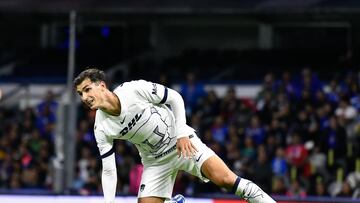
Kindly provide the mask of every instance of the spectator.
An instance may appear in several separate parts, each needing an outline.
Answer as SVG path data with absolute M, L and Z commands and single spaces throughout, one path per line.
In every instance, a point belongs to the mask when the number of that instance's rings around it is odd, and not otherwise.
M 289 189 L 287 190 L 286 195 L 287 196 L 293 198 L 305 198 L 307 195 L 307 193 L 305 189 L 301 184 L 299 180 L 295 179 L 296 180 L 293 180 L 291 184 Z
M 286 94 L 287 97 L 292 100 L 293 98 L 294 100 L 295 92 L 295 87 L 293 83 L 291 73 L 289 71 L 285 70 L 282 74 L 282 78 L 277 83 L 277 89 L 279 93 L 283 93 Z
M 352 106 L 350 105 L 348 97 L 342 97 L 339 103 L 339 107 L 336 109 L 335 114 L 339 119 L 343 120 L 347 123 L 351 122 L 352 121 L 356 118 L 357 114 L 357 110 Z
M 321 197 L 325 197 L 329 196 L 329 193 L 327 192 L 327 188 L 326 184 L 323 181 L 319 180 L 321 181 L 316 181 L 315 188 L 315 192 L 314 196 Z
M 271 165 L 273 174 L 276 176 L 282 177 L 286 177 L 286 176 L 288 172 L 288 166 L 285 158 L 284 149 L 280 147 L 276 149 L 276 155 L 272 161 Z
M 229 142 L 226 145 L 226 158 L 224 159 L 228 166 L 233 169 L 234 168 L 234 164 L 239 158 L 240 160 L 240 154 L 239 150 L 238 145 L 235 144 L 237 143 Z
M 330 118 L 330 123 L 329 128 L 325 129 L 321 144 L 322 150 L 325 153 L 330 149 L 335 151 L 336 152 L 335 156 L 338 158 L 344 158 L 344 154 L 346 153 L 346 132 L 344 128 L 338 124 L 337 120 L 334 116 Z
M 276 195 L 286 195 L 287 191 L 287 187 L 285 179 L 285 177 L 281 177 L 275 176 L 273 180 L 273 183 L 272 190 L 271 194 Z
M 244 101 L 240 101 L 238 108 L 235 112 L 236 113 L 235 118 L 237 119 L 235 123 L 235 125 L 236 125 L 243 131 L 246 126 L 248 126 L 248 125 L 253 113 L 253 110 L 249 108 L 251 108 L 252 107 L 247 107 Z
M 317 146 L 316 146 L 312 149 L 311 149 L 309 157 L 309 161 L 312 168 L 313 173 L 316 173 L 321 175 L 322 177 L 327 178 L 329 177 L 329 175 L 326 168 L 327 166 L 327 158 L 325 153 L 321 152 L 319 147 Z
M 312 72 L 310 68 L 306 67 L 304 68 L 303 68 L 301 73 L 301 77 L 296 87 L 298 94 L 298 96 L 303 95 L 302 97 L 304 97 L 304 93 L 308 94 L 308 98 L 310 98 L 314 96 L 316 92 L 317 91 L 322 89 L 322 84 L 317 75 L 317 74 Z
M 266 138 L 266 133 L 265 129 L 261 124 L 259 117 L 254 115 L 251 119 L 251 121 L 250 126 L 245 129 L 245 136 L 251 138 L 254 142 L 255 145 L 259 145 L 264 143 Z
M 342 183 L 342 187 L 341 188 L 340 193 L 339 193 L 335 196 L 340 197 L 352 197 L 353 193 L 353 190 L 350 185 L 347 181 L 346 181 Z
M 187 117 L 189 117 L 194 111 L 195 113 L 195 107 L 197 106 L 200 101 L 200 99 L 206 95 L 205 89 L 203 84 L 197 81 L 196 80 L 195 73 L 189 71 L 186 75 L 186 82 L 181 85 L 180 89 L 180 93 L 184 99 Z
M 55 96 L 52 90 L 48 90 L 45 94 L 44 100 L 40 102 L 37 106 L 37 111 L 40 115 L 42 111 L 48 111 L 55 116 L 57 112 L 58 103 L 55 99 Z
M 219 115 L 220 111 L 220 100 L 214 90 L 209 90 L 206 96 L 203 98 L 202 99 L 199 105 L 199 112 L 202 117 L 202 121 L 203 125 L 208 126 L 212 124 L 215 116 Z
M 273 118 L 267 132 L 268 135 L 272 135 L 274 137 L 276 145 L 281 146 L 285 146 L 286 144 L 286 124 L 282 123 L 280 123 L 278 119 L 274 118 Z
M 290 165 L 295 167 L 301 175 L 309 176 L 308 156 L 308 152 L 305 148 L 304 144 L 302 143 L 300 135 L 296 132 L 294 132 L 292 136 L 292 140 L 290 145 L 286 148 L 286 156 L 287 160 Z
M 239 102 L 237 98 L 236 97 L 236 91 L 234 87 L 229 87 L 221 103 L 221 114 L 226 122 L 231 124 L 236 122 L 236 111 L 238 108 L 238 104 Z
M 37 119 L 36 124 L 38 129 L 39 128 L 40 129 L 40 133 L 46 138 L 50 140 L 54 140 L 54 130 L 55 126 L 58 103 L 55 101 L 53 92 L 50 90 L 48 90 L 45 95 L 45 96 L 44 100 L 37 105 Z
M 271 166 L 268 161 L 268 156 L 264 145 L 260 145 L 257 150 L 257 159 L 249 171 L 250 172 L 250 176 L 252 173 L 252 177 L 254 177 L 254 181 L 258 184 L 259 184 L 262 189 L 263 187 L 263 191 L 270 192 L 271 186 L 271 179 L 272 175 Z
M 350 187 L 353 192 L 352 197 L 353 198 L 355 199 L 360 197 L 360 172 L 358 171 L 353 171 L 348 174 L 346 178 L 346 182 L 348 183 Z
M 273 96 L 271 92 L 263 92 L 263 96 L 262 97 L 257 99 L 256 109 L 257 109 L 259 117 L 260 117 L 262 122 L 266 124 L 270 123 L 270 120 L 271 122 L 273 112 L 276 106 L 276 102 L 273 100 Z
M 259 93 L 257 97 L 257 101 L 258 100 L 265 97 L 265 94 L 270 93 L 275 93 L 276 91 L 276 85 L 275 78 L 273 73 L 266 73 L 264 77 L 262 86 L 262 90 Z
M 219 115 L 219 116 L 216 117 L 214 122 L 211 128 L 212 136 L 213 134 L 214 141 L 224 146 L 226 141 L 227 141 L 228 128 L 226 124 L 224 122 L 223 117 Z
M 256 151 L 253 140 L 251 137 L 245 137 L 244 143 L 244 147 L 241 150 L 241 154 L 243 158 L 247 161 L 254 160 L 256 157 Z
M 337 104 L 339 101 L 339 96 L 341 92 L 340 88 L 336 79 L 332 79 L 329 84 L 328 88 L 325 89 L 326 95 L 328 101 L 333 104 Z

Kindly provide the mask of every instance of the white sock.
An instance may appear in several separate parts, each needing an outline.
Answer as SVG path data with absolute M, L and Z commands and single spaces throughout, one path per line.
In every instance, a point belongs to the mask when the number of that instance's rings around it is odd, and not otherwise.
M 246 179 L 242 178 L 241 178 L 239 182 L 237 181 L 235 182 L 238 182 L 238 185 L 236 189 L 235 194 L 250 202 L 251 203 L 275 203 L 275 201 L 259 187 L 259 186 L 252 182 Z

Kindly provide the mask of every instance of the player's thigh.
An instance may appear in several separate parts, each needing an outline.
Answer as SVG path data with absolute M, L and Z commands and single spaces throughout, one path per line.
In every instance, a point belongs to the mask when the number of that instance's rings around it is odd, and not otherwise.
M 178 170 L 173 165 L 173 163 L 170 159 L 169 162 L 165 162 L 157 165 L 149 165 L 151 166 L 145 164 L 141 180 L 138 194 L 138 198 L 149 198 L 156 197 L 162 199 L 170 199 L 172 194 L 173 188 Z M 176 157 L 176 153 L 174 156 Z
M 231 189 L 237 178 L 237 175 L 229 169 L 229 167 L 224 163 L 222 159 L 221 159 L 216 155 L 214 155 L 205 160 L 203 164 L 202 163 L 201 171 L 208 179 L 217 185 L 229 189 Z
M 164 198 L 156 197 L 145 197 L 141 198 L 138 198 L 138 203 L 164 203 L 165 198 L 164 200 Z
M 215 154 L 213 150 L 212 150 L 203 143 L 196 135 L 191 135 L 190 140 L 197 149 L 197 151 L 195 155 L 190 159 L 180 158 L 178 163 L 180 164 L 180 169 L 193 175 L 197 177 L 206 182 L 210 180 L 203 176 L 203 175 L 201 171 L 201 168 L 204 162 Z

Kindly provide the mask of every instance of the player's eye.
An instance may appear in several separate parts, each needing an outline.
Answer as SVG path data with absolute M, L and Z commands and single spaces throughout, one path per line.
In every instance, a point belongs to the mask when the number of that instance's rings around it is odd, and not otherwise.
M 89 92 L 91 88 L 87 88 L 83 91 L 88 92 Z

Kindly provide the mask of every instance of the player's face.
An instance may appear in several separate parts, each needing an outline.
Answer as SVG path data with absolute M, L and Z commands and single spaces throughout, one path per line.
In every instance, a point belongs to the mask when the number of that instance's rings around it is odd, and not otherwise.
M 78 93 L 81 98 L 82 102 L 86 104 L 90 109 L 94 110 L 100 108 L 100 107 L 102 103 L 102 94 L 104 90 L 105 86 L 105 82 L 91 82 L 91 80 L 87 78 L 88 79 L 83 80 L 83 82 L 79 84 L 76 88 L 77 93 Z

